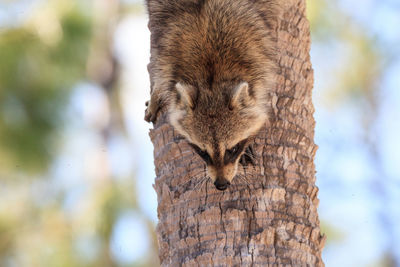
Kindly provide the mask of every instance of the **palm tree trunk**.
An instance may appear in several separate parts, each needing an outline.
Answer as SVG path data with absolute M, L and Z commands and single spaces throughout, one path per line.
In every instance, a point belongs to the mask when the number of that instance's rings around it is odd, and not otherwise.
M 158 196 L 158 224 L 157 229 L 160 266 L 323 266 L 321 255 L 324 239 L 320 232 L 317 210 L 318 202 L 317 195 L 318 189 L 315 184 L 315 167 L 313 161 L 317 147 L 314 143 L 314 108 L 312 102 L 313 72 L 309 57 L 310 43 L 309 24 L 305 16 L 305 0 L 279 0 L 279 13 L 275 31 L 278 50 L 278 60 L 280 69 L 277 79 L 276 95 L 274 102 L 275 119 L 258 134 L 253 147 L 256 158 L 256 166 L 239 170 L 246 178 L 234 180 L 234 184 L 226 191 L 218 191 L 211 182 L 203 179 L 205 172 L 205 164 L 193 152 L 185 140 L 178 137 L 170 125 L 166 123 L 165 116 L 160 116 L 150 135 L 155 149 L 154 153 L 156 170 L 155 190 Z

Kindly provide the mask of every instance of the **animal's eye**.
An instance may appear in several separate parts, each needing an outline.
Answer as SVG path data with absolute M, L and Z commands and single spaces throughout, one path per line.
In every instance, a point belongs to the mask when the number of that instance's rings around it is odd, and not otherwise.
M 239 143 L 236 145 L 231 149 L 227 150 L 227 154 L 228 153 L 232 155 L 236 154 L 239 150 L 241 144 Z
M 211 164 L 212 162 L 212 160 L 210 156 L 207 152 L 208 151 L 205 151 L 201 149 L 196 145 L 189 143 L 191 147 L 192 146 L 195 151 L 207 164 Z
M 230 162 L 234 162 L 243 150 L 247 141 L 247 139 L 241 141 L 233 147 L 232 148 L 225 151 L 224 161 L 225 163 L 226 164 Z

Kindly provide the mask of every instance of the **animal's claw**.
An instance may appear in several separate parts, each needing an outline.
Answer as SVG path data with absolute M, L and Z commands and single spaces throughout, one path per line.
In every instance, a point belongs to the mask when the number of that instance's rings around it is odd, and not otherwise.
M 150 122 L 155 123 L 159 109 L 159 107 L 154 105 L 153 105 L 151 101 L 146 101 L 145 104 L 147 108 L 146 107 L 145 113 L 144 120 L 150 123 Z
M 253 165 L 255 165 L 256 162 L 255 161 L 254 151 L 252 145 L 249 145 L 245 150 L 245 151 L 241 157 L 240 162 L 242 166 L 246 166 L 250 164 Z

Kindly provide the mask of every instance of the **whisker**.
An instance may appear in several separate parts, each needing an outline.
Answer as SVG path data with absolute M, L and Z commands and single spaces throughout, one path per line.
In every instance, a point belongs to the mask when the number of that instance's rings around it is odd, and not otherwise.
M 186 187 L 189 183 L 193 183 L 196 180 L 200 178 L 200 181 L 197 182 L 199 182 L 204 178 L 205 174 L 205 172 L 203 171 L 197 173 L 193 176 L 187 181 L 183 183 L 176 185 L 179 187 Z
M 239 174 L 236 176 L 240 178 L 240 179 L 248 184 L 251 184 L 251 182 L 248 177 L 244 176 L 246 175 Z
M 204 181 L 206 178 L 204 177 L 202 177 L 194 186 L 192 190 L 196 190 Z
M 243 182 L 244 181 L 247 185 L 248 184 L 249 186 L 250 182 L 247 178 L 242 176 L 241 178 Z
M 197 191 L 198 188 L 200 192 L 204 184 L 208 181 L 208 177 L 207 176 L 203 176 L 201 180 L 197 182 L 197 183 L 191 191 L 189 195 L 189 199 L 192 196 L 193 192 Z
M 247 184 L 245 185 L 249 184 L 247 180 L 246 180 L 242 177 L 238 176 L 240 177 L 238 177 L 240 180 L 241 181 L 245 184 Z
M 250 166 L 245 166 L 241 165 L 242 168 L 245 169 L 251 169 L 249 168 L 253 169 L 256 167 L 252 165 L 251 164 L 251 168 Z

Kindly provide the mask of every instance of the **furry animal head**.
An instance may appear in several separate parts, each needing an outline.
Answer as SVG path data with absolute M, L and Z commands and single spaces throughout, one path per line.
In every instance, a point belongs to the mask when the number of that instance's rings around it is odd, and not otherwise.
M 175 86 L 175 96 L 171 101 L 169 108 L 169 116 L 170 122 L 177 131 L 186 138 L 197 153 L 207 163 L 207 173 L 214 183 L 217 189 L 224 190 L 230 185 L 237 172 L 239 160 L 248 144 L 249 138 L 257 133 L 267 120 L 267 106 L 265 102 L 266 97 L 257 95 L 257 92 L 261 92 L 266 90 L 257 90 L 255 84 L 252 86 L 245 81 L 230 81 L 232 82 L 217 83 L 218 88 L 199 88 L 194 85 L 185 84 L 178 82 Z

